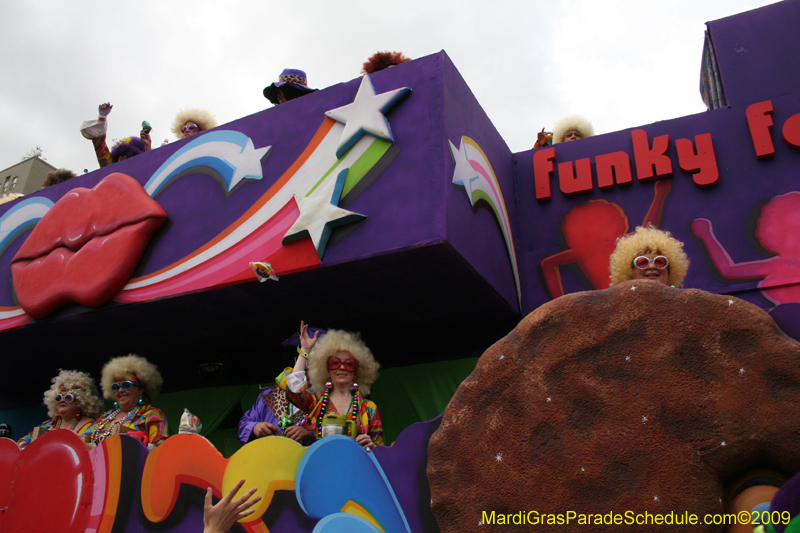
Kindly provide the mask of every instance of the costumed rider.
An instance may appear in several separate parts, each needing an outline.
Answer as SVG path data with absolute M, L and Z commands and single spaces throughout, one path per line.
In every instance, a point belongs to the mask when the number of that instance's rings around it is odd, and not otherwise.
M 648 280 L 680 288 L 689 268 L 689 259 L 683 249 L 683 243 L 672 237 L 670 233 L 649 225 L 645 227 L 637 227 L 635 232 L 617 239 L 616 247 L 610 258 L 610 274 L 612 286 L 625 281 L 634 280 Z
M 591 123 L 584 117 L 577 115 L 571 115 L 561 119 L 554 124 L 552 139 L 553 144 L 572 141 L 590 137 L 595 135 L 594 129 Z
M 149 403 L 160 393 L 163 379 L 156 366 L 143 357 L 132 354 L 111 359 L 102 369 L 101 386 L 105 399 L 114 400 L 114 408 L 103 413 L 98 419 L 85 433 L 85 439 L 91 444 L 98 444 L 114 434 L 125 433 L 138 439 L 150 449 L 161 444 L 169 435 L 168 424 L 164 412 Z
M 282 71 L 278 81 L 264 88 L 262 95 L 275 105 L 279 105 L 316 91 L 319 89 L 313 89 L 307 86 L 307 77 L 304 71 L 297 69 L 287 69 Z
M 382 423 L 376 404 L 363 396 L 370 393 L 371 387 L 378 376 L 379 364 L 358 334 L 339 330 L 330 330 L 320 338 L 318 331 L 312 338 L 308 332 L 308 326 L 301 322 L 300 341 L 303 352 L 292 369 L 288 368 L 275 379 L 278 386 L 286 391 L 287 397 L 298 407 L 309 414 L 302 423 L 303 428 L 312 432 L 317 439 L 333 434 L 346 434 L 354 438 L 367 452 L 384 443 Z
M 98 106 L 98 120 L 83 121 L 80 130 L 81 134 L 86 138 L 92 141 L 98 162 L 101 168 L 150 150 L 151 146 L 150 129 L 148 124 L 141 130 L 140 137 L 129 137 L 120 139 L 110 151 L 106 143 L 107 123 L 107 118 L 113 107 L 110 103 L 104 103 Z
M 377 52 L 369 57 L 367 61 L 363 63 L 361 73 L 363 75 L 368 75 L 412 60 L 400 52 L 394 52 L 384 51 L 382 52 Z
M 47 406 L 50 419 L 43 423 L 17 442 L 21 450 L 26 447 L 35 439 L 47 432 L 59 429 L 69 430 L 84 438 L 82 433 L 91 426 L 103 408 L 103 403 L 99 396 L 93 379 L 86 373 L 74 370 L 60 370 L 58 375 L 51 380 L 52 385 L 44 394 L 44 405 Z
M 179 111 L 174 120 L 171 126 L 171 130 L 178 139 L 189 137 L 218 126 L 218 122 L 216 118 L 210 111 L 197 108 L 184 108 Z
M 239 423 L 237 435 L 239 440 L 244 444 L 256 439 L 273 435 L 283 435 L 305 444 L 311 444 L 314 440 L 313 435 L 300 425 L 306 414 L 287 399 L 286 391 L 273 384 L 264 390 L 250 409 L 244 414 Z M 295 333 L 291 338 L 283 342 L 284 347 L 296 349 L 298 354 L 301 353 L 299 334 Z M 325 330 L 317 328 L 309 328 L 313 335 L 325 334 Z
M 64 182 L 77 176 L 73 171 L 63 168 L 61 168 L 50 172 L 46 174 L 45 179 L 43 180 L 41 188 L 45 188 Z

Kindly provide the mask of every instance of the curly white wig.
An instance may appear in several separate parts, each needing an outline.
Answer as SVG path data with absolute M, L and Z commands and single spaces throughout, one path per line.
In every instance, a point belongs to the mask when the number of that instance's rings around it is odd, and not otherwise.
M 94 381 L 89 374 L 74 370 L 64 370 L 60 369 L 59 374 L 51 380 L 52 385 L 44 394 L 44 404 L 48 409 L 48 416 L 54 420 L 58 414 L 55 398 L 60 392 L 60 387 L 67 382 L 70 386 L 69 392 L 72 393 L 79 407 L 80 414 L 89 418 L 96 419 L 104 409 L 103 403 L 99 396 Z
M 113 400 L 115 396 L 111 388 L 116 378 L 122 376 L 123 372 L 134 373 L 144 387 L 144 392 L 148 400 L 153 400 L 159 393 L 163 383 L 163 379 L 156 366 L 143 357 L 133 354 L 112 359 L 105 364 L 102 370 L 101 383 L 103 394 L 106 399 Z
M 197 108 L 184 108 L 179 111 L 170 127 L 173 134 L 179 139 L 185 138 L 185 135 L 181 132 L 181 128 L 188 122 L 194 122 L 200 129 L 200 131 L 205 131 L 217 126 L 218 122 L 216 118 L 210 111 Z
M 377 378 L 380 366 L 369 349 L 361 339 L 359 334 L 340 330 L 331 329 L 325 335 L 320 338 L 311 351 L 308 358 L 308 373 L 312 390 L 320 393 L 329 379 L 327 364 L 327 359 L 337 352 L 348 352 L 360 363 L 355 375 L 354 381 L 358 383 L 359 389 L 363 395 L 369 395 L 373 384 Z
M 564 137 L 569 131 L 574 130 L 580 132 L 582 138 L 592 137 L 595 133 L 592 124 L 585 118 L 579 115 L 571 115 L 561 119 L 554 124 L 553 131 L 553 144 L 555 144 L 563 142 Z

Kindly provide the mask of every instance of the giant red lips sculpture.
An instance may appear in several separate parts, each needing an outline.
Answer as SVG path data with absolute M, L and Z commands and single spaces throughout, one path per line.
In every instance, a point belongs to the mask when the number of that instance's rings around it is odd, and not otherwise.
M 22 309 L 34 319 L 44 318 L 63 305 L 72 302 L 91 307 L 101 306 L 119 292 L 129 279 L 151 238 L 164 223 L 167 216 L 162 207 L 148 195 L 140 183 L 131 177 L 120 173 L 113 173 L 102 180 L 92 189 L 76 188 L 64 195 L 39 222 L 12 261 L 11 267 L 15 292 Z

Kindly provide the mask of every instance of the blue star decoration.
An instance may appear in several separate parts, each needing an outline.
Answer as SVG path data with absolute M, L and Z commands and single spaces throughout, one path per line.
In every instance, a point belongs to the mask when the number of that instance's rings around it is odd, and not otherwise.
M 369 75 L 364 75 L 353 103 L 325 112 L 326 116 L 345 125 L 336 153 L 337 158 L 341 157 L 366 134 L 392 142 L 393 140 L 390 127 L 385 115 L 392 107 L 409 93 L 411 89 L 407 87 L 397 89 L 380 94 L 376 94 Z
M 340 208 L 338 205 L 349 169 L 342 170 L 336 177 L 329 176 L 308 196 L 294 196 L 301 214 L 282 239 L 284 245 L 306 238 L 311 238 L 319 258 L 322 259 L 333 228 L 361 220 L 367 217 L 360 214 Z

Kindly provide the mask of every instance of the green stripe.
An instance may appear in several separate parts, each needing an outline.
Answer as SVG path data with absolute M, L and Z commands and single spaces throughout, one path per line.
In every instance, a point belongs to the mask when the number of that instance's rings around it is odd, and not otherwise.
M 379 161 L 388 150 L 393 143 L 382 139 L 375 139 L 371 145 L 365 152 L 350 168 L 342 193 L 342 197 L 346 196 L 364 177 Z
M 375 138 L 368 149 L 364 152 L 349 169 L 344 187 L 341 196 L 343 197 L 355 187 L 364 177 L 378 162 L 393 144 L 391 142 Z M 344 159 L 349 153 L 349 149 L 320 179 L 310 190 L 306 195 L 308 198 L 314 191 L 333 171 L 337 169 Z

